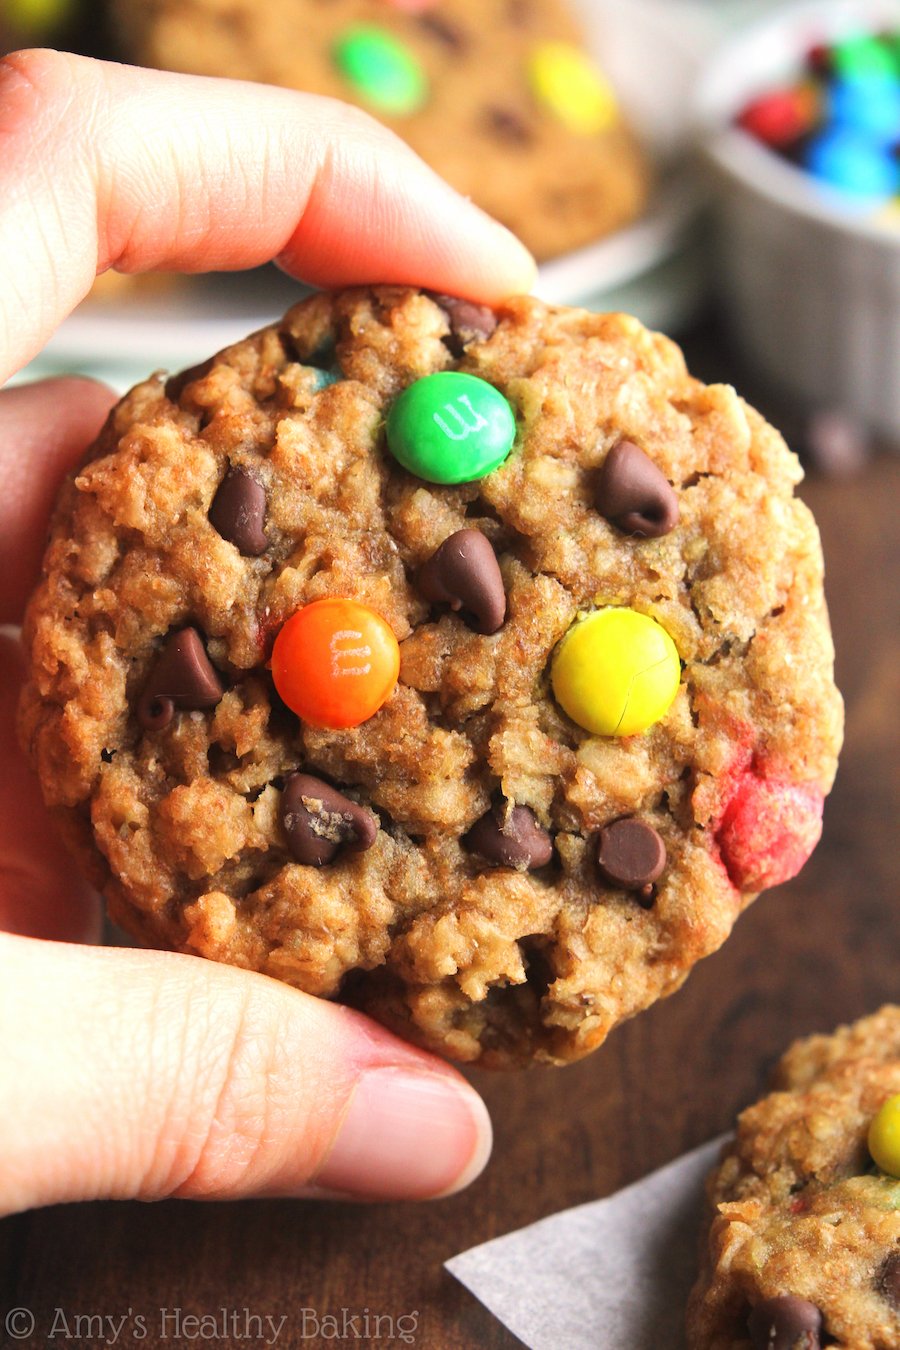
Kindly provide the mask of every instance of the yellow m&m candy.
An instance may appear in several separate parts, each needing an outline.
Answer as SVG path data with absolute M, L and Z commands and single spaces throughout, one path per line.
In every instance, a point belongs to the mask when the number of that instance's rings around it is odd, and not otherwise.
M 569 43 L 558 41 L 540 43 L 532 52 L 529 63 L 529 77 L 533 92 L 573 133 L 593 136 L 609 129 L 618 121 L 618 109 L 615 96 L 610 86 L 584 53 Z
M 593 613 L 575 624 L 561 641 L 552 664 L 551 679 L 555 698 L 573 721 L 592 733 L 609 736 L 629 736 L 643 732 L 664 716 L 674 698 L 680 683 L 681 668 L 677 648 L 668 633 L 651 617 L 626 608 L 607 608 Z
M 868 1146 L 871 1156 L 882 1171 L 895 1178 L 900 1178 L 900 1094 L 891 1097 L 886 1101 L 872 1121 L 868 1133 Z

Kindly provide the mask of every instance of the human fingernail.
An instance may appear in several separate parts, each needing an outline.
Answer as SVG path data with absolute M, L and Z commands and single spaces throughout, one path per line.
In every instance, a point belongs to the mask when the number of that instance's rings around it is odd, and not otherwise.
M 394 1066 L 366 1071 L 355 1085 L 333 1144 L 315 1180 L 316 1187 L 369 1199 L 424 1199 L 450 1195 L 468 1185 L 481 1172 L 490 1155 L 492 1139 L 490 1119 L 481 1098 L 463 1080 L 448 1073 L 414 1072 Z

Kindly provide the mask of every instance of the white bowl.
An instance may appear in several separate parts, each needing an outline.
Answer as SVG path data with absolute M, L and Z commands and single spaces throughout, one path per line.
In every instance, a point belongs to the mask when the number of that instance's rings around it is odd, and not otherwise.
M 733 39 L 711 58 L 698 90 L 699 119 L 707 160 L 714 174 L 720 287 L 737 344 L 750 366 L 776 390 L 795 398 L 806 410 L 832 408 L 857 418 L 873 432 L 895 442 L 900 435 L 900 225 L 860 213 L 845 198 L 770 151 L 733 124 L 734 117 L 750 98 L 800 70 L 805 52 L 814 42 L 834 40 L 852 30 L 874 31 L 900 25 L 900 0 L 834 0 L 801 5 L 772 16 Z

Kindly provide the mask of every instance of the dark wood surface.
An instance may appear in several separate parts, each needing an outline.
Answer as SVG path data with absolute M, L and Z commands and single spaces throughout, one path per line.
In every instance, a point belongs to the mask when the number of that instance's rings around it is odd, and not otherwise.
M 808 479 L 801 491 L 821 523 L 828 568 L 827 586 L 838 653 L 838 680 L 847 701 L 847 743 L 819 849 L 797 880 L 761 898 L 743 917 L 725 948 L 695 971 L 682 992 L 621 1029 L 590 1060 L 569 1068 L 508 1076 L 472 1075 L 493 1115 L 497 1143 L 488 1170 L 467 1193 L 436 1205 L 360 1207 L 295 1202 L 68 1206 L 0 1222 L 0 1313 L 15 1305 L 34 1310 L 38 1331 L 21 1345 L 102 1343 L 48 1338 L 55 1314 L 131 1316 L 133 1329 L 143 1317 L 148 1334 L 132 1345 L 260 1344 L 231 1336 L 206 1341 L 178 1335 L 173 1313 L 221 1316 L 222 1307 L 288 1319 L 276 1343 L 281 1350 L 341 1343 L 314 1336 L 312 1314 L 417 1314 L 415 1344 L 428 1350 L 518 1345 L 441 1267 L 452 1254 L 561 1209 L 611 1192 L 729 1127 L 736 1111 L 759 1093 L 772 1060 L 795 1036 L 858 1017 L 898 994 L 898 835 L 900 828 L 897 721 L 900 638 L 897 579 L 900 458 L 883 455 L 850 480 Z M 698 345 L 694 360 L 700 374 L 719 373 L 717 343 Z M 345 1344 L 400 1345 L 382 1321 L 381 1334 Z

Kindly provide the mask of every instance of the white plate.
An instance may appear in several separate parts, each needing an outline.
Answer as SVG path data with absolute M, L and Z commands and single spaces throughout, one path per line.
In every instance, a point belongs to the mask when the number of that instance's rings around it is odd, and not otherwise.
M 661 181 L 648 213 L 633 225 L 592 245 L 548 262 L 540 270 L 536 294 L 555 303 L 586 304 L 596 309 L 629 309 L 653 327 L 673 328 L 684 322 L 696 302 L 701 280 L 692 227 L 697 213 L 698 193 L 690 177 L 677 163 L 688 137 L 690 92 L 712 30 L 695 5 L 673 5 L 670 0 L 575 0 L 593 52 L 617 87 L 630 120 L 661 166 Z M 174 368 L 193 363 L 270 321 L 304 293 L 299 285 L 271 268 L 248 273 L 191 278 L 166 293 L 84 305 L 64 323 L 28 374 L 77 368 L 123 385 L 154 368 Z

